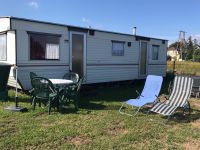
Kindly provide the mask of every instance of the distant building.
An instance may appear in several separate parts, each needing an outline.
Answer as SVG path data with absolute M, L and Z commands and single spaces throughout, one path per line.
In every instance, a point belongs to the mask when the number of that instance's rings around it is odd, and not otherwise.
M 171 47 L 167 49 L 167 56 L 170 56 L 171 57 L 171 61 L 178 60 L 176 61 L 180 61 L 180 56 L 179 51 L 176 51 L 178 50 L 174 47 Z

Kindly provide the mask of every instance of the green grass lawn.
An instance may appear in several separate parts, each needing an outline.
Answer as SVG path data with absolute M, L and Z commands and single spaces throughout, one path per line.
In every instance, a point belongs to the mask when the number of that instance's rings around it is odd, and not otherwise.
M 126 149 L 124 150 L 136 149 L 200 149 L 200 99 L 190 99 L 193 111 L 191 115 L 183 116 L 179 111 L 167 124 L 157 123 L 166 120 L 160 115 L 155 114 L 145 115 L 146 108 L 136 117 L 130 117 L 125 115 L 121 115 L 118 110 L 121 105 L 121 102 L 131 98 L 136 98 L 135 89 L 141 90 L 144 82 L 143 80 L 139 80 L 133 83 L 107 87 L 103 86 L 91 88 L 93 91 L 83 90 L 81 96 L 80 110 L 77 112 L 73 112 L 73 106 L 70 106 L 63 114 L 56 111 L 52 111 L 52 115 L 48 115 L 47 109 L 37 107 L 35 111 L 32 110 L 32 106 L 28 102 L 30 97 L 24 94 L 19 94 L 20 105 L 28 108 L 29 111 L 24 113 L 10 112 L 3 110 L 4 106 L 13 105 L 14 94 L 12 90 L 9 93 L 11 102 L 5 103 L 0 102 L 0 149 L 70 149 L 91 150 L 95 149 L 99 150 L 116 149 Z M 169 81 L 169 76 L 163 84 L 162 94 L 167 94 L 166 88 Z M 156 120 L 151 122 L 150 119 Z

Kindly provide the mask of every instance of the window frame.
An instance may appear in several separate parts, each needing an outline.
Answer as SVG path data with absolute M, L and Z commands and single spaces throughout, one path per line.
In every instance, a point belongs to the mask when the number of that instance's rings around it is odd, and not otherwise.
M 160 45 L 152 45 L 151 59 L 154 61 L 160 60 L 159 59 L 159 53 Z M 157 47 L 157 59 L 154 55 L 153 56 L 154 52 L 155 49 L 153 48 Z
M 112 56 L 124 56 L 125 54 L 125 42 L 123 41 L 119 41 L 114 40 L 110 41 L 112 42 L 112 48 L 111 46 L 112 49 L 111 50 Z M 114 43 L 123 44 L 123 50 L 122 54 L 119 55 L 119 54 L 114 53 L 113 46 Z
M 27 31 L 28 36 L 28 40 L 29 54 L 29 60 L 32 61 L 56 61 L 60 60 L 60 55 L 61 57 L 60 52 L 61 48 L 60 47 L 60 42 L 61 34 L 55 34 L 47 33 L 37 32 Z M 50 59 L 46 58 L 42 59 L 32 59 L 31 56 L 31 40 L 30 42 L 31 35 L 39 35 L 44 37 L 47 36 L 57 37 L 58 39 L 59 52 L 58 59 Z M 56 43 L 47 42 L 44 44 L 54 44 Z M 44 56 L 46 56 L 46 46 L 45 48 L 45 52 Z
M 7 61 L 7 32 L 0 32 L 0 35 L 5 35 L 6 37 L 6 53 L 5 51 L 6 55 L 5 53 L 5 59 L 0 59 L 0 61 Z

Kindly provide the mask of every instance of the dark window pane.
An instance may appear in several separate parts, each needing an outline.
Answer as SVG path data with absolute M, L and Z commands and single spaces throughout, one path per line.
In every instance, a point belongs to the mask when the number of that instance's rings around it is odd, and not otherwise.
M 114 41 L 112 43 L 112 56 L 124 56 L 124 42 L 120 42 Z
M 152 60 L 158 60 L 159 54 L 159 45 L 153 45 L 152 48 Z
M 59 59 L 59 55 L 58 57 L 59 51 L 59 42 L 60 38 L 56 36 L 49 35 L 35 34 L 30 34 L 30 59 L 33 60 L 37 60 L 54 59 Z M 49 53 L 51 50 L 51 56 Z M 55 52 L 55 57 L 53 52 L 53 51 Z M 50 50 L 50 44 L 51 46 L 52 44 L 51 48 Z

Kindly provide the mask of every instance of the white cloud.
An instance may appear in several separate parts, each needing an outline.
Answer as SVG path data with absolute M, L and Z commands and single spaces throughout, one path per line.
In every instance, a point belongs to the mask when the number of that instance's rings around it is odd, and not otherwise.
M 91 21 L 88 19 L 84 17 L 82 17 L 82 22 L 86 23 L 90 23 Z
M 38 3 L 36 1 L 32 1 L 28 3 L 29 6 L 33 8 L 38 9 L 39 7 Z
M 83 22 L 85 26 L 94 28 L 99 29 L 103 29 L 104 27 L 104 25 L 100 23 L 94 22 L 91 20 L 85 17 L 82 17 L 81 21 Z
M 195 39 L 197 39 L 200 43 L 200 35 L 198 34 L 192 36 L 194 40 Z

